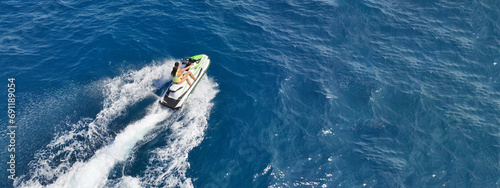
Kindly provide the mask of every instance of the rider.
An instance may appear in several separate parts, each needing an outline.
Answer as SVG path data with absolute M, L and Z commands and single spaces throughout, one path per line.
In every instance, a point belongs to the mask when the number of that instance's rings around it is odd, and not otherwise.
M 180 63 L 179 62 L 175 62 L 175 65 L 171 73 L 172 77 L 173 77 L 172 80 L 174 83 L 179 84 L 184 83 L 182 82 L 187 81 L 190 86 L 192 86 L 192 84 L 188 78 L 190 78 L 186 75 L 188 75 L 195 81 L 198 79 L 196 78 L 195 78 L 191 72 L 183 73 L 185 71 L 189 69 L 192 65 L 190 65 L 182 69 L 179 68 Z

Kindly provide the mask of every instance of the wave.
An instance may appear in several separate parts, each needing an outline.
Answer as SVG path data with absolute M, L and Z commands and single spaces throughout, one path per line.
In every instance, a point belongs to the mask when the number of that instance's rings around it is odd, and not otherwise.
M 109 145 L 97 151 L 93 157 L 88 161 L 84 163 L 80 162 L 73 164 L 70 171 L 58 178 L 56 182 L 48 187 L 80 187 L 84 188 L 89 187 L 102 187 L 105 183 L 109 173 L 116 163 L 125 160 L 130 153 L 137 142 L 143 139 L 146 134 L 150 131 L 160 122 L 166 119 L 173 111 L 163 108 L 159 104 L 155 103 L 148 108 L 148 114 L 142 119 L 126 127 L 124 131 L 117 135 L 113 142 Z
M 111 122 L 125 113 L 129 107 L 148 97 L 156 96 L 154 92 L 162 85 L 169 81 L 168 73 L 174 60 L 168 60 L 161 63 L 156 63 L 138 70 L 126 72 L 119 76 L 112 79 L 104 79 L 98 83 L 103 89 L 104 100 L 102 110 L 93 118 L 82 118 L 77 123 L 69 124 L 70 130 L 57 133 L 55 137 L 47 146 L 36 153 L 35 158 L 29 165 L 31 170 L 28 174 L 20 177 L 16 180 L 16 184 L 21 187 L 40 187 L 44 186 L 53 187 L 92 187 L 105 185 L 109 173 L 115 164 L 125 160 L 133 150 L 134 146 L 156 127 L 168 126 L 170 123 L 162 123 L 172 114 L 171 110 L 163 108 L 155 102 L 148 107 L 146 114 L 143 118 L 129 125 L 110 142 L 113 138 L 112 131 L 108 130 L 108 126 Z M 215 93 L 208 97 L 204 95 L 197 97 L 195 90 L 190 100 L 205 104 L 204 108 L 200 108 L 198 103 L 196 109 L 203 109 L 208 112 L 211 106 L 209 101 L 217 94 L 216 84 L 206 77 L 200 82 L 206 82 L 198 86 L 197 90 L 206 90 L 201 92 Z M 198 113 L 203 116 L 195 116 L 190 119 L 204 119 L 206 124 L 207 113 Z M 189 121 L 191 112 L 184 110 L 186 116 L 185 121 Z M 189 101 L 185 107 L 191 106 Z M 185 122 L 175 122 L 179 125 Z M 211 86 L 203 86 L 208 83 Z

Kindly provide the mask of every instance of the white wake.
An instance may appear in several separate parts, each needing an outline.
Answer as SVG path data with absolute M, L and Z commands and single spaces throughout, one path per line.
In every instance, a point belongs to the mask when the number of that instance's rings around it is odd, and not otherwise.
M 130 153 L 132 149 L 138 141 L 142 140 L 146 134 L 150 132 L 158 123 L 166 119 L 171 114 L 171 110 L 162 108 L 159 104 L 155 103 L 149 107 L 147 115 L 142 119 L 127 126 L 124 131 L 117 135 L 112 143 L 97 151 L 93 157 L 88 161 L 84 163 L 79 162 L 74 164 L 69 172 L 58 178 L 56 182 L 48 187 L 69 187 L 78 188 L 101 187 L 105 185 L 109 173 L 117 162 L 124 161 Z
M 211 108 L 214 104 L 210 101 L 218 94 L 217 85 L 212 79 L 208 78 L 207 80 L 201 80 L 195 91 L 189 100 L 189 102 L 183 110 L 183 119 L 175 122 L 169 126 L 170 132 L 167 137 L 168 138 L 166 146 L 153 150 L 146 170 L 141 178 L 142 185 L 145 187 L 193 187 L 191 179 L 186 177 L 186 172 L 190 165 L 188 162 L 188 154 L 193 148 L 199 145 L 204 138 L 205 132 L 208 126 L 208 120 Z
M 112 79 L 107 79 L 99 83 L 105 85 L 103 92 L 105 97 L 102 110 L 93 118 L 82 118 L 78 123 L 70 124 L 71 130 L 58 133 L 51 143 L 37 153 L 34 160 L 30 164 L 31 169 L 29 174 L 17 179 L 19 187 L 100 187 L 105 186 L 110 172 L 116 164 L 125 161 L 134 151 L 136 144 L 145 138 L 156 127 L 163 127 L 172 129 L 172 135 L 167 136 L 171 144 L 165 148 L 157 148 L 152 152 L 157 156 L 168 155 L 172 164 L 166 165 L 180 170 L 170 170 L 158 169 L 154 166 L 148 167 L 144 177 L 137 177 L 123 176 L 121 183 L 113 186 L 121 185 L 131 187 L 152 185 L 156 181 L 162 180 L 166 177 L 179 179 L 167 185 L 191 184 L 189 178 L 184 177 L 185 171 L 189 166 L 187 162 L 187 153 L 201 142 L 207 125 L 208 114 L 212 106 L 211 101 L 218 91 L 216 82 L 206 76 L 202 79 L 183 109 L 175 112 L 160 106 L 156 101 L 149 106 L 144 117 L 130 124 L 113 138 L 109 136 L 107 126 L 115 119 L 123 115 L 130 106 L 148 97 L 156 96 L 154 92 L 158 86 L 166 83 L 171 78 L 168 74 L 172 67 L 173 60 L 145 67 L 140 70 L 127 72 L 122 75 Z M 168 118 L 172 113 L 176 113 L 183 117 L 177 122 L 170 122 Z M 96 144 L 94 140 L 99 140 L 101 144 Z M 162 154 L 163 150 L 170 154 Z

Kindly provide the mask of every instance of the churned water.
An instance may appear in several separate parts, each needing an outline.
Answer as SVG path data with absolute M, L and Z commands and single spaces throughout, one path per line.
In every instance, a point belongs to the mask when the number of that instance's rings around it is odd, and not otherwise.
M 282 1 L 222 0 L 190 1 L 76 1 L 72 0 L 28 1 L 0 1 L 0 73 L 5 85 L 0 104 L 7 114 L 8 79 L 15 77 L 16 118 L 15 153 L 7 150 L 10 140 L 7 116 L 1 116 L 1 187 L 441 187 L 500 187 L 500 44 L 500 3 L 494 0 L 474 1 L 317 0 L 307 1 L 286 0 Z M 169 74 L 175 61 L 198 54 L 208 54 L 213 63 L 183 109 L 174 111 L 162 107 L 156 102 L 171 79 Z M 15 154 L 15 180 L 9 179 L 10 154 Z

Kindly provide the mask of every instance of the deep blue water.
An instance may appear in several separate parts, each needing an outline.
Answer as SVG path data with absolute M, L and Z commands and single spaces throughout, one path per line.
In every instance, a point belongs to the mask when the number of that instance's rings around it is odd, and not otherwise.
M 8 116 L 1 116 L 1 187 L 81 186 L 118 187 L 500 187 L 500 46 L 500 4 L 495 0 L 471 1 L 320 0 L 304 1 L 220 1 L 216 0 L 172 2 L 152 1 L 102 1 L 98 2 L 63 0 L 33 2 L 8 0 L 0 2 L 0 76 L 6 86 L 9 77 L 16 77 L 16 181 L 8 179 Z M 202 53 L 210 56 L 212 61 L 210 68 L 184 108 L 178 112 L 158 107 L 157 99 L 170 79 L 169 73 L 175 61 Z M 0 94 L 0 107 L 7 113 L 7 86 Z

